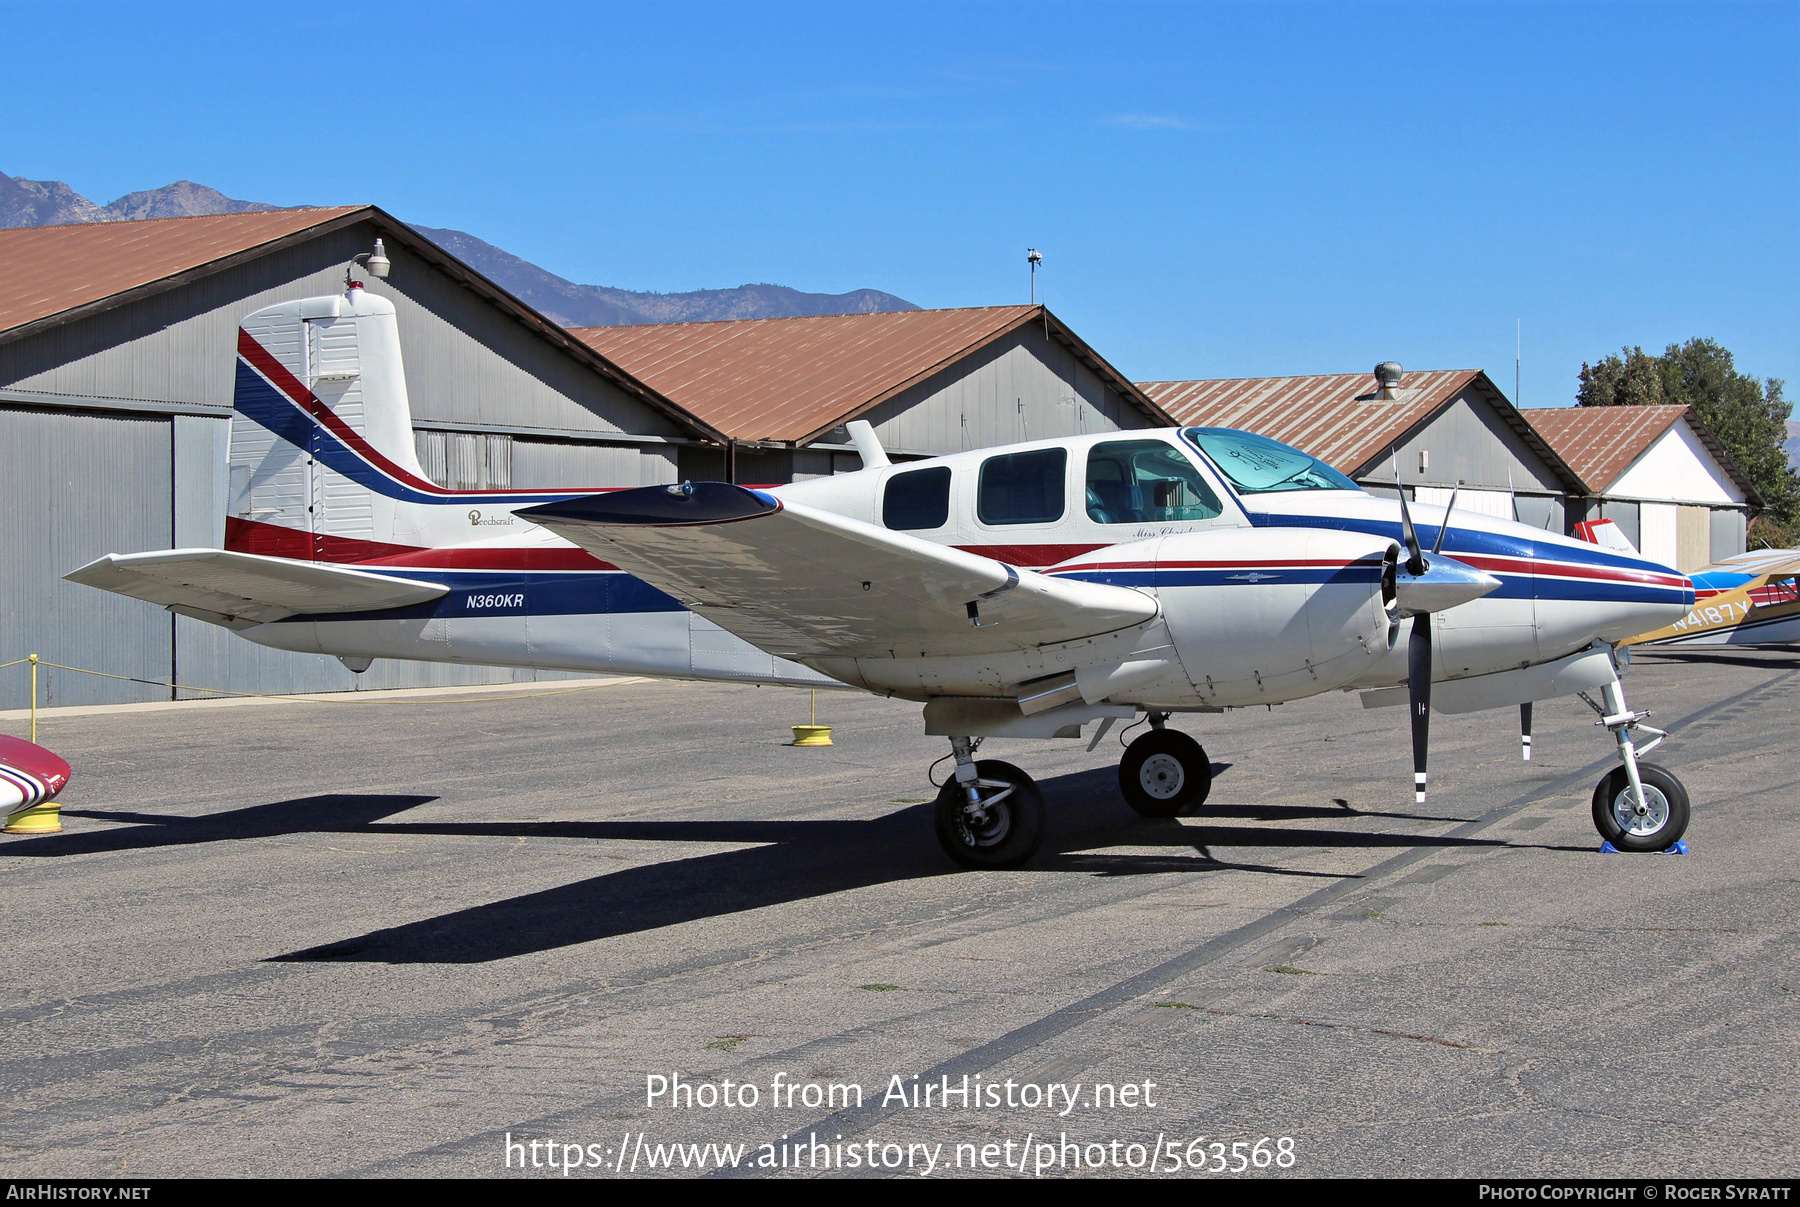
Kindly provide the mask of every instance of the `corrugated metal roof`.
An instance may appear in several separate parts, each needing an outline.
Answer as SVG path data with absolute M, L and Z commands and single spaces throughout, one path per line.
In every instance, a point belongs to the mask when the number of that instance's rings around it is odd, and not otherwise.
M 1526 419 L 1580 476 L 1590 494 L 1605 494 L 1646 451 L 1678 422 L 1684 420 L 1745 496 L 1758 505 L 1762 498 L 1728 453 L 1690 408 L 1682 405 L 1576 407 L 1533 408 L 1521 412 Z
M 371 207 L 350 206 L 22 228 L 0 230 L 0 332 L 9 330 L 160 282 Z
M 737 440 L 806 443 L 1027 323 L 1042 319 L 1051 333 L 1159 423 L 1166 421 L 1151 402 L 1040 306 L 987 307 L 573 329 L 589 346 Z
M 1658 439 L 1686 414 L 1687 408 L 1679 405 L 1633 406 L 1533 408 L 1521 412 L 1571 466 L 1595 494 L 1606 491 Z
M 1358 473 L 1459 394 L 1480 372 L 1474 370 L 1407 371 L 1393 401 L 1380 399 L 1371 373 L 1139 383 L 1140 387 L 1184 425 L 1229 427 L 1252 431 L 1300 448 L 1346 473 Z

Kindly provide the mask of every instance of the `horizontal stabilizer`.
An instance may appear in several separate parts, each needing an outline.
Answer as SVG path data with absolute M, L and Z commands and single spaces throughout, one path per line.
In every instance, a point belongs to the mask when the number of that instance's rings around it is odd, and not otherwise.
M 1055 578 L 742 487 L 708 482 L 620 491 L 550 503 L 516 512 L 667 592 L 699 614 L 770 653 L 790 657 L 907 657 L 981 654 L 1025 649 L 1108 633 L 1153 619 L 1160 609 L 1154 598 L 1129 588 Z
M 314 563 L 215 549 L 188 549 L 123 555 L 109 554 L 63 576 L 66 580 L 141 599 L 222 624 L 238 623 L 233 627 L 278 620 L 291 615 L 375 611 L 428 602 L 449 592 L 445 585 L 367 572 L 332 564 Z

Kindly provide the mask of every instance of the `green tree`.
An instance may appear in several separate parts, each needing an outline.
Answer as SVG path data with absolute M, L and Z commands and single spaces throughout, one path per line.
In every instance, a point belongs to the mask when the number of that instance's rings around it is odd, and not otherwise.
M 1657 405 L 1665 403 L 1659 358 L 1644 352 L 1641 347 L 1627 347 L 1592 366 L 1584 362 L 1579 375 L 1578 404 L 1585 406 L 1638 405 Z
M 1690 407 L 1762 496 L 1765 506 L 1760 526 L 1787 535 L 1800 521 L 1800 475 L 1789 465 L 1783 445 L 1791 409 L 1782 379 L 1760 379 L 1738 372 L 1731 352 L 1711 339 L 1697 338 L 1668 346 L 1661 357 L 1645 354 L 1640 347 L 1625 348 L 1592 366 L 1582 364 L 1577 400 L 1584 406 L 1673 404 Z

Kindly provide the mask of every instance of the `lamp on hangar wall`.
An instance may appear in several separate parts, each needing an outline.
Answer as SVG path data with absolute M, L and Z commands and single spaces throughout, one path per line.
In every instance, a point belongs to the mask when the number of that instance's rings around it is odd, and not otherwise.
M 346 269 L 346 289 L 354 284 L 351 274 L 355 266 L 359 263 L 366 264 L 370 274 L 379 279 L 386 279 L 391 271 L 391 262 L 386 255 L 382 239 L 377 237 L 371 252 L 357 254 Z

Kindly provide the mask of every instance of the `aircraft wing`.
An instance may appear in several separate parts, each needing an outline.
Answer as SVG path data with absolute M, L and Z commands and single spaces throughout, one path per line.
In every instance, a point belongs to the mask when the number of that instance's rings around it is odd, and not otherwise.
M 449 592 L 445 585 L 356 570 L 339 565 L 308 562 L 214 549 L 185 549 L 123 555 L 109 554 L 63 576 L 67 580 L 152 602 L 203 619 L 240 628 L 300 613 L 336 613 L 380 610 L 426 602 Z
M 1698 574 L 1721 571 L 1753 575 L 1767 575 L 1774 579 L 1800 574 L 1800 550 L 1790 549 L 1762 549 L 1732 556 L 1694 573 Z
M 1152 619 L 1160 608 L 1154 599 L 1130 588 L 1058 579 L 766 494 L 722 483 L 695 483 L 597 494 L 521 510 L 516 512 L 671 594 L 689 608 L 768 652 L 786 657 L 967 655 L 1016 650 L 1103 634 Z

